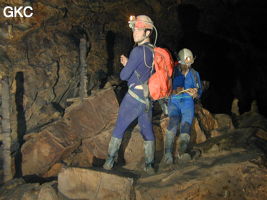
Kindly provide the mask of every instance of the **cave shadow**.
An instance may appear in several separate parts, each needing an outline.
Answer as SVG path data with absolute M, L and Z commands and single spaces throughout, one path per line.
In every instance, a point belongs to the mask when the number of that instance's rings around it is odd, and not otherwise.
M 57 176 L 46 178 L 41 177 L 37 175 L 27 175 L 22 177 L 25 182 L 28 183 L 38 183 L 42 184 L 48 182 L 55 181 L 57 180 Z
M 15 100 L 17 115 L 17 133 L 18 149 L 16 149 L 15 162 L 15 168 L 16 170 L 15 177 L 21 177 L 22 175 L 22 166 L 21 168 L 22 160 L 22 155 L 20 150 L 23 143 L 23 136 L 25 135 L 27 127 L 26 126 L 25 112 L 23 99 L 24 93 L 24 73 L 22 72 L 17 72 L 15 77 L 16 85 Z
M 134 171 L 120 168 L 119 170 L 115 169 L 118 167 L 116 166 L 111 170 L 105 170 L 104 168 L 94 167 L 88 168 L 95 171 L 104 172 L 109 174 L 113 174 L 124 178 L 126 177 L 128 178 L 132 178 L 136 180 L 136 179 L 140 178 L 140 175 L 135 172 Z
M 99 85 L 98 88 L 102 89 L 105 85 L 107 83 L 108 77 L 112 75 L 114 72 L 114 48 L 116 36 L 114 32 L 112 31 L 108 31 L 106 35 L 106 49 L 108 57 L 107 60 L 107 73 L 102 70 L 100 70 L 94 75 L 96 76 L 95 78 L 99 81 Z M 92 75 L 91 78 L 93 78 Z
M 191 49 L 196 59 L 192 67 L 199 72 L 201 80 L 205 80 L 210 82 L 210 88 L 203 94 L 204 98 L 202 100 L 204 107 L 214 113 L 231 113 L 231 106 L 233 99 L 235 96 L 233 89 L 235 86 L 236 81 L 239 77 L 244 75 L 245 62 L 242 50 L 237 44 L 218 35 L 212 35 L 199 31 L 198 28 L 199 20 L 201 15 L 200 11 L 196 6 L 189 4 L 182 4 L 177 7 L 177 15 L 182 29 L 182 33 L 177 45 L 177 52 L 183 48 Z
M 112 73 L 113 75 L 114 56 L 114 47 L 116 36 L 114 32 L 112 31 L 108 31 L 106 37 L 107 52 L 108 56 L 107 65 L 107 71 L 109 77 Z

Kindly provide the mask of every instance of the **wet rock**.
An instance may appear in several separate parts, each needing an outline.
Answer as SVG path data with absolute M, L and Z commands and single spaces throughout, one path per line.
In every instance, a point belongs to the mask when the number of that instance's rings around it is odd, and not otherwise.
M 133 185 L 133 179 L 103 172 L 86 169 L 76 168 L 69 168 L 62 170 L 58 177 L 58 189 L 62 194 L 68 198 L 75 199 L 88 199 L 86 200 L 95 199 L 126 199 L 124 200 L 130 199 Z
M 255 100 L 253 100 L 251 104 L 251 107 L 250 112 L 254 112 L 258 113 L 259 112 L 258 105 L 257 101 Z
M 7 200 L 5 199 L 14 200 L 37 200 L 38 195 L 40 186 L 38 183 L 30 184 L 24 183 L 26 182 L 22 179 L 15 179 L 8 182 L 0 188 L 0 200 Z
M 165 117 L 161 119 L 160 120 L 159 124 L 161 128 L 163 133 L 165 133 L 167 129 L 169 121 L 169 117 Z
M 263 175 L 266 173 L 266 169 L 260 168 L 249 161 L 252 157 L 258 157 L 255 155 L 249 154 L 246 152 L 239 152 L 234 154 L 229 153 L 229 154 L 218 155 L 215 157 L 208 157 L 192 165 L 185 165 L 181 167 L 176 166 L 176 168 L 166 172 L 161 173 L 157 173 L 157 175 L 149 177 L 142 177 L 137 181 L 135 189 L 136 198 L 137 200 L 160 199 L 164 200 L 173 199 L 209 200 L 216 199 L 256 199 L 254 200 L 266 199 L 267 196 L 266 189 L 267 191 L 266 176 Z
M 199 124 L 201 128 L 205 133 L 207 136 L 210 135 L 210 131 L 215 129 L 219 127 L 218 123 L 214 116 L 206 109 L 202 107 L 202 108 L 196 110 L 196 114 L 199 122 Z
M 44 174 L 57 162 L 69 156 L 80 144 L 82 139 L 94 137 L 110 125 L 114 124 L 114 120 L 116 119 L 118 110 L 118 103 L 112 88 L 108 88 L 100 91 L 96 94 L 88 98 L 82 102 L 77 102 L 72 106 L 66 110 L 66 113 L 62 119 L 44 128 L 39 132 L 26 138 L 29 139 L 22 145 L 22 167 L 23 175 L 35 174 L 40 175 Z M 97 143 L 101 137 L 100 135 L 98 138 L 92 139 L 91 145 L 92 144 L 90 152 L 95 151 L 92 155 L 96 154 L 95 157 L 103 157 L 107 148 L 98 147 Z M 102 151 L 102 156 L 97 152 Z M 106 140 L 104 144 L 109 144 Z
M 122 148 L 123 156 L 125 163 L 124 169 L 125 168 L 132 170 L 139 170 L 143 168 L 144 164 L 144 140 L 140 132 L 140 128 L 137 126 L 131 131 L 127 131 L 125 134 L 122 144 Z M 153 125 L 153 129 L 155 137 L 155 160 L 157 160 L 161 159 L 164 146 L 164 136 L 165 132 L 160 125 L 161 124 L 165 122 L 163 121 L 162 123 Z
M 216 129 L 225 129 L 223 130 L 227 129 L 229 130 L 234 129 L 234 128 L 231 117 L 229 115 L 225 114 L 215 114 L 214 116 L 218 123 L 218 128 Z
M 267 130 L 267 119 L 262 116 L 261 114 L 254 112 L 248 112 L 239 116 L 238 121 L 238 127 L 241 128 L 251 127 L 260 128 L 264 130 Z
M 260 129 L 258 129 L 255 134 L 256 134 L 256 136 L 266 141 L 267 141 L 267 131 Z
M 56 177 L 60 171 L 64 166 L 64 164 L 62 163 L 57 163 L 53 165 L 46 173 L 42 175 L 42 177 L 47 178 L 52 177 Z
M 164 136 L 166 133 L 166 129 L 163 128 L 165 123 L 166 123 L 167 118 L 166 120 L 166 118 L 162 120 L 161 120 L 159 125 L 154 124 L 153 126 L 153 130 L 155 135 L 156 140 L 154 141 L 156 142 L 155 147 L 156 155 L 155 155 L 157 158 L 158 154 L 159 154 L 163 151 L 164 147 Z
M 239 111 L 239 107 L 238 104 L 239 100 L 236 98 L 235 98 L 232 103 L 231 109 L 231 113 L 236 116 L 239 116 L 240 115 Z
M 71 166 L 82 167 L 87 168 L 92 167 L 92 166 L 94 159 L 93 155 L 86 152 L 81 151 L 81 152 L 76 153 L 76 152 L 73 153 L 65 159 L 63 161 L 66 165 L 67 166 Z M 81 148 L 80 146 L 79 148 Z
M 40 191 L 39 192 L 37 200 L 59 200 L 58 196 L 55 189 L 50 185 L 52 184 L 43 184 L 41 187 Z
M 22 179 L 15 179 L 5 184 L 0 190 L 0 199 L 3 200 L 9 199 L 10 200 L 58 200 L 57 191 L 53 188 L 56 184 L 56 182 L 54 181 L 45 183 L 41 185 L 38 183 L 32 183 L 34 184 L 27 183 Z
M 112 132 L 113 128 L 111 128 L 102 132 L 96 136 L 88 139 L 84 139 L 82 142 L 82 146 L 83 156 L 87 163 L 92 166 L 93 163 L 95 159 L 101 159 L 103 160 L 107 158 L 108 151 L 108 147 L 110 139 L 112 135 Z M 94 163 L 97 164 L 99 163 Z
M 63 117 L 68 120 L 70 125 L 72 129 L 81 139 L 93 137 L 103 131 L 105 127 L 110 126 L 116 120 L 119 107 L 115 94 L 112 88 L 107 89 L 103 89 L 98 92 L 93 96 L 88 97 L 87 99 L 82 102 L 76 102 L 70 107 L 66 109 L 66 113 Z
M 215 129 L 210 131 L 210 136 L 213 137 L 217 137 L 227 133 L 228 132 L 234 129 L 234 124 L 233 126 L 232 120 L 230 116 L 225 114 L 215 114 L 215 118 L 218 123 L 218 128 Z
M 213 139 L 213 137 L 217 137 L 222 135 L 226 132 L 221 130 L 216 129 L 215 130 L 211 130 L 210 133 L 210 135 Z
M 139 127 L 137 127 L 131 132 L 127 132 L 124 137 L 122 146 L 123 150 L 124 159 L 126 164 L 125 168 L 130 169 L 135 169 L 141 166 L 144 160 L 144 141 L 142 135 L 141 136 Z
M 198 144 L 206 141 L 207 139 L 205 134 L 200 127 L 199 123 L 197 118 L 195 118 L 192 125 L 191 137 L 190 141 L 191 139 L 191 142 Z
M 29 139 L 29 140 L 24 143 L 21 150 L 22 154 L 22 171 L 23 175 L 27 175 L 34 174 L 41 175 L 48 171 L 51 166 L 55 164 L 55 163 L 69 154 L 78 147 L 80 142 L 78 137 L 71 129 L 66 123 L 59 121 L 37 133 L 35 133 L 39 135 Z
M 220 151 L 220 147 L 216 144 L 213 144 L 209 150 L 208 149 L 208 153 L 215 155 Z
M 198 144 L 193 147 L 194 149 L 198 149 L 203 153 L 207 152 L 211 149 L 212 149 L 215 144 L 218 146 L 220 151 L 223 150 L 229 150 L 232 148 L 237 148 L 241 147 L 245 148 L 248 147 L 248 139 L 255 134 L 255 129 L 253 128 L 243 128 L 241 129 L 235 129 L 217 137 L 209 138 L 210 139 L 205 142 L 200 144 Z

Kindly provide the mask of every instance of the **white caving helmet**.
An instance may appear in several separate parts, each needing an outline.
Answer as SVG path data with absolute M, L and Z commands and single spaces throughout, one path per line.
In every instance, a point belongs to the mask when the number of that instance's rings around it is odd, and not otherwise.
M 178 56 L 178 61 L 180 64 L 189 65 L 193 64 L 195 59 L 193 56 L 192 52 L 190 52 L 192 51 L 186 48 L 183 48 L 183 49 L 179 51 Z
M 157 37 L 157 31 L 156 27 L 155 27 L 153 22 L 150 17 L 149 17 L 145 15 L 138 15 L 137 17 L 133 16 L 130 16 L 130 18 L 128 22 L 129 26 L 133 31 L 135 29 L 133 28 L 143 29 L 147 29 L 151 30 L 152 33 L 153 30 L 154 29 L 156 33 L 155 37 L 154 46 L 156 45 Z

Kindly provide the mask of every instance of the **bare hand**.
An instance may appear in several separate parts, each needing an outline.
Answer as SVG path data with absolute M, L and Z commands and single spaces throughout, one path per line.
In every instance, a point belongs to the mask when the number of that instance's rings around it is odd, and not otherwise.
M 185 89 L 182 87 L 177 87 L 177 89 L 175 90 L 173 90 L 172 94 L 177 94 Z
M 198 94 L 197 95 L 198 89 L 196 88 L 189 88 L 187 91 L 188 94 L 194 98 L 196 98 Z
M 123 66 L 125 66 L 127 64 L 128 60 L 128 58 L 126 56 L 122 55 L 120 57 L 120 61 Z

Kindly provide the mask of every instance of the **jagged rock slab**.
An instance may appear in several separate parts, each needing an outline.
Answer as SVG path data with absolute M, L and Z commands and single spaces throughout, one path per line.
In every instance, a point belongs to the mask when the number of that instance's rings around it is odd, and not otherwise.
M 267 131 L 261 130 L 263 129 L 258 129 L 256 133 L 256 136 L 266 141 L 267 141 Z
M 41 185 L 38 183 L 27 183 L 22 179 L 14 179 L 2 186 L 0 190 L 0 200 L 59 200 L 57 193 L 54 187 L 56 184 L 56 182 L 48 182 Z
M 132 178 L 117 176 L 119 175 L 110 174 L 103 172 L 86 169 L 76 168 L 69 168 L 62 170 L 58 177 L 58 189 L 62 194 L 68 198 L 73 199 L 82 199 L 86 200 L 105 199 L 109 200 L 113 199 L 116 200 L 121 199 L 130 200 L 133 187 L 133 180 Z
M 82 156 L 85 161 L 86 159 L 87 165 L 92 166 L 93 163 L 95 158 L 104 160 L 105 159 L 107 158 L 108 152 L 108 147 L 110 139 L 112 135 L 112 133 L 113 127 L 102 132 L 96 136 L 91 138 L 85 139 L 82 142 Z
M 249 112 L 242 114 L 238 119 L 238 127 L 241 128 L 245 128 L 249 127 L 260 128 L 266 131 L 267 131 L 267 119 L 262 116 L 261 114 L 254 112 Z
M 214 116 L 218 123 L 218 129 L 227 129 L 231 130 L 234 129 L 234 128 L 231 117 L 229 115 L 225 114 L 215 114 Z
M 23 145 L 21 150 L 22 154 L 22 171 L 23 175 L 30 175 L 32 174 L 41 175 L 48 171 L 51 166 L 61 159 L 68 155 L 79 146 L 80 142 L 77 136 L 66 123 L 62 122 L 57 122 L 52 125 L 44 129 L 35 136 L 26 141 Z
M 235 129 L 224 134 L 220 136 L 211 138 L 205 142 L 200 144 L 195 145 L 193 148 L 196 149 L 200 150 L 203 154 L 204 153 L 208 152 L 216 146 L 218 150 L 218 151 L 229 150 L 232 148 L 242 147 L 246 147 L 248 146 L 249 140 L 251 137 L 252 136 L 255 134 L 256 130 L 255 128 L 242 128 L 238 129 Z M 253 141 L 252 141 L 249 143 L 253 143 Z
M 195 118 L 192 125 L 191 138 L 191 142 L 198 144 L 201 143 L 205 142 L 207 139 L 206 135 L 205 134 L 203 130 L 202 132 L 201 126 L 200 128 L 199 122 L 197 118 Z
M 215 118 L 209 111 L 202 107 L 198 109 L 196 109 L 196 113 L 200 126 L 205 133 L 205 134 L 209 134 L 210 131 L 215 129 L 219 127 L 218 124 L 217 120 Z
M 38 195 L 38 200 L 59 200 L 57 193 L 54 188 L 51 185 L 47 184 L 43 184 L 41 188 Z
M 57 162 L 67 157 L 81 144 L 81 140 L 85 138 L 90 138 L 96 136 L 107 127 L 113 124 L 116 118 L 118 110 L 118 103 L 114 92 L 112 88 L 108 88 L 100 91 L 93 96 L 86 99 L 82 102 L 76 103 L 67 110 L 66 113 L 62 119 L 44 128 L 38 133 L 25 136 L 26 141 L 22 147 L 22 169 L 23 175 L 29 175 L 34 174 L 47 176 L 46 172 Z M 91 151 L 97 151 L 95 149 L 99 145 L 93 145 Z M 102 151 L 106 151 L 106 147 Z M 98 141 L 95 138 L 94 141 Z
M 81 139 L 93 137 L 102 131 L 106 127 L 114 123 L 115 119 L 116 119 L 119 107 L 115 94 L 112 88 L 108 88 L 110 89 L 105 89 L 101 90 L 93 96 L 88 97 L 87 99 L 82 102 L 78 102 L 73 105 L 67 109 L 66 108 L 66 113 L 64 117 L 69 123 L 72 129 Z

